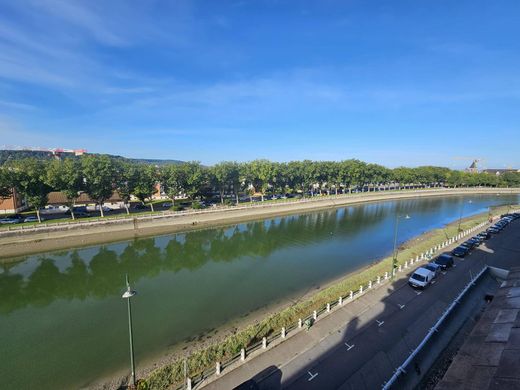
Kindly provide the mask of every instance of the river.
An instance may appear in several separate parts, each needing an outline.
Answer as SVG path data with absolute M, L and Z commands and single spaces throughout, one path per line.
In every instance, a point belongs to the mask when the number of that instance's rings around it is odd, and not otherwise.
M 242 318 L 267 305 L 273 305 L 301 295 L 343 275 L 350 273 L 391 253 L 393 242 L 393 226 L 396 214 L 409 214 L 411 219 L 401 221 L 398 240 L 404 242 L 429 230 L 440 227 L 459 218 L 461 212 L 466 216 L 485 211 L 490 206 L 518 203 L 519 196 L 482 196 L 424 198 L 363 204 L 239 224 L 227 227 L 160 236 L 24 257 L 15 262 L 0 265 L 0 360 L 2 389 L 69 389 L 85 387 L 97 379 L 125 369 L 129 364 L 126 303 L 121 297 L 124 287 L 124 274 L 129 273 L 133 288 L 139 293 L 132 301 L 137 372 L 140 363 L 160 357 L 187 339 L 201 338 L 234 319 Z

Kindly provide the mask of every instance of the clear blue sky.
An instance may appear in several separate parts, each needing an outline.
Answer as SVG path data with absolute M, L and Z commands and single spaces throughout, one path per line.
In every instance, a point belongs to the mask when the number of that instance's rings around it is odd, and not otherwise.
M 144 1 L 0 0 L 0 145 L 85 148 L 92 152 L 119 154 L 131 157 L 198 160 L 208 165 L 223 160 L 244 161 L 262 157 L 282 162 L 294 159 L 336 160 L 356 158 L 389 166 L 434 164 L 462 168 L 471 161 L 455 160 L 455 156 L 486 158 L 485 167 L 520 166 L 520 1 L 459 0 L 317 1 Z

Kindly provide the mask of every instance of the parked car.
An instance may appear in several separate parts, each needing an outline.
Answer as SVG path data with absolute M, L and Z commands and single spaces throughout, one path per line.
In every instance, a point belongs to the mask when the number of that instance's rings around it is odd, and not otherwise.
M 20 223 L 22 222 L 22 218 L 18 217 L 7 217 L 9 218 L 4 218 L 0 219 L 0 224 L 15 224 Z
M 465 257 L 469 252 L 470 251 L 468 247 L 466 246 L 460 245 L 452 250 L 452 255 L 459 257 Z
M 429 262 L 431 263 L 428 263 L 423 266 L 422 267 L 427 269 L 434 273 L 434 278 L 436 278 L 438 274 L 439 274 L 441 270 L 441 266 L 439 265 L 434 262 Z
M 86 217 L 90 217 L 90 213 L 89 213 L 85 211 L 74 211 L 74 217 L 77 218 Z
M 147 205 L 146 207 L 145 205 L 141 203 L 137 203 L 133 205 L 132 208 L 136 210 L 142 210 L 147 209 Z
M 488 231 L 484 231 L 480 233 L 477 235 L 483 238 L 483 240 L 485 240 L 490 239 L 491 235 Z
M 166 208 L 170 208 L 174 205 L 170 202 L 164 202 L 166 203 L 162 203 L 161 206 L 161 207 Z
M 30 216 L 26 217 L 23 221 L 24 222 L 39 222 L 37 216 Z M 40 220 L 43 222 L 45 219 L 46 218 L 40 217 Z
M 495 227 L 491 227 L 487 229 L 487 232 L 493 234 L 498 234 L 500 231 L 501 230 Z
M 411 287 L 424 289 L 426 287 L 430 284 L 434 277 L 433 272 L 425 268 L 421 267 L 416 269 L 409 279 L 408 283 Z
M 443 253 L 434 260 L 434 262 L 440 266 L 443 270 L 446 270 L 454 265 L 454 263 L 453 256 L 451 256 L 445 253 Z

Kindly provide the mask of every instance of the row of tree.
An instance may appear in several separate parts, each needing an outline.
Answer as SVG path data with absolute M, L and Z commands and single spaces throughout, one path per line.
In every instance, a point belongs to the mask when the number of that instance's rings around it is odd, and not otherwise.
M 231 162 L 222 162 L 210 167 L 204 166 L 197 162 L 157 166 L 118 160 L 105 155 L 85 155 L 78 159 L 44 160 L 30 158 L 6 163 L 0 167 L 0 197 L 5 198 L 11 196 L 13 187 L 37 210 L 47 205 L 50 191 L 62 191 L 70 208 L 81 193 L 85 193 L 100 206 L 117 191 L 127 208 L 132 194 L 143 202 L 153 197 L 159 182 L 167 196 L 173 201 L 181 195 L 194 199 L 218 193 L 222 203 L 226 197 L 233 197 L 238 204 L 240 194 L 252 196 L 258 192 L 262 198 L 268 194 L 300 193 L 313 195 L 317 193 L 343 193 L 355 190 L 398 189 L 416 186 L 448 186 L 452 187 L 469 186 L 520 186 L 520 173 L 508 172 L 499 176 L 482 173 L 468 173 L 441 167 L 428 166 L 413 168 L 400 167 L 393 169 L 352 159 L 338 162 L 326 161 L 294 161 L 282 164 L 261 159 L 243 163 Z M 103 217 L 103 207 L 99 208 Z

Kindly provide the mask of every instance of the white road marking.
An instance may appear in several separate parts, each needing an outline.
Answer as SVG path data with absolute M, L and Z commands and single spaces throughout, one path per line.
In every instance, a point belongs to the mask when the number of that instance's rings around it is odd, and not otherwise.
M 446 275 L 447 272 L 445 271 L 440 272 L 444 275 Z
M 431 284 L 435 284 L 436 282 L 436 280 L 432 280 L 431 283 Z
M 318 377 L 318 373 L 317 372 L 314 374 L 312 374 L 309 370 L 308 373 L 310 375 L 310 379 L 309 377 L 308 380 L 309 382 L 313 380 L 317 375 Z
M 402 310 L 405 306 L 405 304 L 400 305 L 402 304 L 398 304 L 398 307 Z
M 421 295 L 422 293 L 422 291 L 415 291 L 417 295 Z
M 345 342 L 344 344 L 347 346 L 347 351 L 352 350 L 350 349 L 354 348 L 355 345 L 354 344 L 350 345 L 349 344 Z
M 382 321 L 376 320 L 376 321 L 378 325 L 378 327 L 382 326 L 384 323 L 384 321 Z

